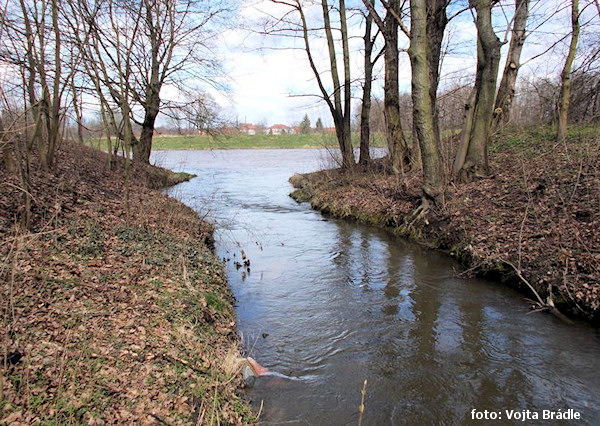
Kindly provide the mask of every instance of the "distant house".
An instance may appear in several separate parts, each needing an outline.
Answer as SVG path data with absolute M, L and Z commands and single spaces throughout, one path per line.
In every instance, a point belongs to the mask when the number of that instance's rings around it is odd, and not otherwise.
M 293 129 L 290 127 L 286 125 L 282 124 L 275 124 L 270 127 L 270 134 L 276 135 L 287 134 L 293 134 Z
M 238 127 L 240 133 L 251 135 L 255 135 L 256 133 L 256 127 L 254 124 L 248 123 L 240 123 Z

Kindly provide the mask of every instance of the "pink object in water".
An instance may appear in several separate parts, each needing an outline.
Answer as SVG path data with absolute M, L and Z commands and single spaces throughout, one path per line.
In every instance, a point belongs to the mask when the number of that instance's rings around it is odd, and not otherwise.
M 269 373 L 269 370 L 263 367 L 256 361 L 252 358 L 251 357 L 247 357 L 248 364 L 255 374 L 257 377 L 263 376 Z

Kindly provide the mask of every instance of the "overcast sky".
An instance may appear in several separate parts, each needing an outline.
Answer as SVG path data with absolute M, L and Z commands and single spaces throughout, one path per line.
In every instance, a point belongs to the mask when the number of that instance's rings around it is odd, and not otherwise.
M 261 123 L 269 125 L 279 123 L 296 125 L 306 113 L 313 124 L 320 116 L 327 127 L 333 124 L 326 106 L 315 97 L 302 95 L 318 94 L 318 88 L 300 40 L 259 35 L 247 30 L 233 29 L 223 33 L 221 47 L 229 80 L 229 91 L 226 96 L 212 92 L 230 117 L 241 122 Z M 451 47 L 443 60 L 442 85 L 450 86 L 461 80 L 465 82 L 474 75 L 476 61 L 475 44 L 476 31 L 471 14 L 467 12 L 452 21 L 447 30 L 446 38 Z M 533 21 L 540 21 L 557 10 L 561 10 L 551 21 L 537 28 L 537 24 L 530 23 L 528 28 L 536 28 L 527 40 L 522 57 L 523 61 L 545 50 L 550 45 L 565 36 L 568 31 L 570 9 L 562 6 L 568 3 L 560 0 L 532 0 L 531 11 Z M 269 16 L 282 16 L 288 9 L 284 6 L 276 5 L 267 0 L 245 2 L 238 14 L 238 26 L 252 27 Z M 527 63 L 521 71 L 522 78 L 558 75 L 562 65 L 560 57 L 566 45 L 560 43 L 551 54 Z M 352 61 L 352 79 L 362 78 L 362 59 L 359 51 L 362 41 L 358 37 L 362 36 L 361 20 L 352 17 L 350 31 L 357 37 L 351 41 L 355 52 Z M 499 39 L 504 40 L 506 28 L 514 7 L 510 1 L 504 1 L 504 9 L 496 8 L 494 21 Z M 410 64 L 406 53 L 400 53 L 401 90 L 408 92 L 410 88 Z M 313 49 L 321 70 L 327 70 L 326 44 L 321 40 L 316 40 Z M 383 72 L 380 66 L 377 72 L 379 78 L 375 83 L 374 92 L 375 96 L 382 96 L 382 82 Z M 315 18 L 319 16 L 320 7 L 308 12 L 309 17 Z M 408 47 L 408 41 L 401 35 L 401 47 Z M 501 51 L 505 53 L 507 49 L 506 44 Z M 501 68 L 505 65 L 502 59 Z

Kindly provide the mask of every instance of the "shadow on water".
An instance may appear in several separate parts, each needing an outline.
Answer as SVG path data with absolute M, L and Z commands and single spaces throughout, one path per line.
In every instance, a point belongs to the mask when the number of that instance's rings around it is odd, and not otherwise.
M 291 189 L 286 180 L 295 172 L 313 171 L 322 163 L 317 150 L 271 150 L 264 151 L 170 152 L 163 156 L 163 165 L 175 169 L 185 155 L 185 170 L 199 177 L 172 189 L 172 194 L 196 208 L 212 210 L 217 223 L 227 223 L 227 230 L 219 230 L 218 253 L 228 261 L 229 282 L 237 300 L 236 313 L 246 352 L 271 370 L 300 380 L 277 377 L 260 377 L 246 393 L 258 407 L 263 402 L 262 422 L 292 422 L 315 425 L 356 424 L 363 380 L 368 379 L 364 424 L 473 424 L 471 410 L 500 412 L 503 424 L 522 424 L 507 419 L 505 410 L 528 411 L 542 416 L 543 410 L 574 409 L 581 413 L 581 424 L 595 424 L 600 415 L 598 396 L 600 390 L 599 333 L 583 325 L 568 326 L 545 314 L 528 315 L 522 295 L 483 280 L 456 278 L 457 265 L 448 257 L 393 238 L 381 230 L 325 218 L 305 205 L 298 205 L 287 196 Z M 236 269 L 233 262 L 240 259 L 242 249 L 251 262 L 251 270 Z M 219 208 L 208 207 L 217 193 Z

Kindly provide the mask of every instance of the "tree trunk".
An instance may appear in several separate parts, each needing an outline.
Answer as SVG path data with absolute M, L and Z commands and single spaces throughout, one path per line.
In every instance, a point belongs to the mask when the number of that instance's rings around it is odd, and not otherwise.
M 467 100 L 464 106 L 463 121 L 462 131 L 461 131 L 459 144 L 453 167 L 452 175 L 456 177 L 459 173 L 462 166 L 465 162 L 469 145 L 470 131 L 473 125 L 474 113 L 474 106 L 477 93 L 477 88 L 473 87 Z
M 373 19 L 370 13 L 366 13 L 365 22 L 364 46 L 365 50 L 364 55 L 364 69 L 365 79 L 363 87 L 363 91 L 360 120 L 360 143 L 359 164 L 365 166 L 370 163 L 370 122 L 371 100 L 373 69 L 374 64 L 371 57 L 373 52 L 374 42 L 371 38 L 371 31 Z M 374 5 L 374 0 L 370 2 Z
M 437 105 L 437 92 L 439 84 L 440 65 L 441 49 L 445 30 L 448 20 L 446 13 L 446 9 L 448 2 L 447 0 L 427 0 L 427 57 L 429 69 L 430 87 L 429 92 L 433 116 L 433 122 L 435 139 L 441 153 L 441 135 L 439 123 L 439 115 Z
M 61 139 L 61 129 L 62 121 L 61 106 L 62 102 L 61 89 L 62 80 L 61 49 L 61 43 L 62 37 L 60 25 L 58 18 L 59 12 L 58 0 L 51 0 L 51 8 L 52 28 L 54 35 L 54 78 L 52 84 L 52 95 L 51 102 L 48 106 L 50 114 L 48 118 L 48 147 L 47 156 L 49 165 L 53 167 L 55 154 Z
M 10 174 L 14 174 L 16 171 L 16 166 L 14 156 L 14 148 L 13 135 L 6 132 L 1 115 L 0 118 L 0 149 L 2 153 L 2 162 L 6 171 Z
M 529 9 L 529 0 L 516 0 L 514 18 L 511 39 L 507 56 L 506 64 L 504 69 L 502 79 L 497 93 L 494 111 L 494 119 L 493 124 L 496 129 L 500 124 L 505 125 L 510 121 L 510 110 L 515 94 L 515 90 L 517 77 L 520 66 L 520 58 L 522 50 L 526 37 L 525 32 Z
M 425 205 L 434 204 L 443 202 L 445 179 L 440 145 L 436 140 L 434 116 L 431 93 L 431 61 L 429 57 L 429 35 L 427 31 L 427 0 L 411 0 L 411 39 L 409 53 L 411 62 L 412 80 L 413 118 L 414 127 L 420 148 L 423 167 L 423 201 Z
M 340 24 L 343 53 L 344 75 L 344 111 L 343 116 L 344 138 L 342 151 L 343 163 L 343 167 L 347 169 L 355 168 L 355 160 L 351 137 L 351 83 L 350 58 L 346 11 L 345 0 L 339 0 L 340 10 Z
M 159 112 L 160 104 L 159 94 L 151 89 L 150 89 L 146 100 L 144 120 L 143 119 L 141 133 L 139 139 L 133 139 L 132 144 L 133 160 L 136 162 L 149 163 L 155 126 L 156 118 Z
M 344 82 L 344 103 L 342 107 L 342 88 L 337 67 L 337 58 L 329 14 L 329 8 L 327 0 L 322 0 L 322 7 L 324 22 L 324 28 L 326 33 L 334 92 L 334 99 L 332 113 L 336 130 L 336 134 L 340 148 L 342 159 L 342 168 L 347 169 L 352 169 L 355 165 L 354 155 L 351 140 L 350 113 L 350 84 L 348 34 L 346 24 L 345 5 L 345 1 L 340 1 L 340 14 L 341 34 L 343 46 Z
M 562 143 L 566 140 L 571 88 L 571 70 L 575 57 L 580 30 L 579 17 L 579 0 L 572 0 L 571 22 L 572 26 L 571 40 L 568 53 L 561 75 L 561 88 L 559 100 L 558 122 L 557 141 Z
M 389 10 L 386 14 L 383 25 L 384 25 L 385 50 L 384 57 L 385 65 L 384 88 L 384 114 L 386 122 L 386 138 L 389 156 L 389 166 L 392 173 L 399 174 L 407 162 L 408 154 L 408 145 L 402 127 L 400 118 L 399 95 L 399 64 L 398 41 L 398 22 Z M 397 0 L 393 0 L 389 3 L 391 8 L 397 9 L 399 4 Z
M 475 96 L 472 108 L 472 122 L 470 126 L 464 125 L 462 139 L 465 146 L 459 147 L 459 151 L 463 149 L 466 153 L 463 163 L 454 164 L 454 170 L 458 171 L 458 180 L 464 182 L 469 181 L 476 177 L 481 177 L 489 175 L 488 148 L 488 139 L 490 131 L 493 112 L 497 78 L 499 66 L 501 44 L 492 27 L 491 14 L 491 0 L 471 0 L 470 5 L 475 7 L 477 14 L 476 24 L 478 35 L 478 56 L 475 86 Z

